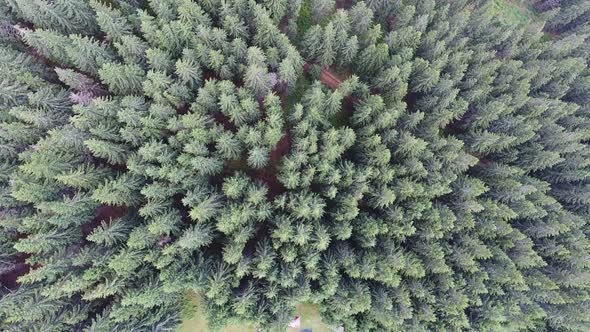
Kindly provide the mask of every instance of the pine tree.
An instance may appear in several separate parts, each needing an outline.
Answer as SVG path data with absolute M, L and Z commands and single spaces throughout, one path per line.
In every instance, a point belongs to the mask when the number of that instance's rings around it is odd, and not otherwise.
M 102 81 L 115 93 L 123 95 L 129 94 L 140 93 L 142 90 L 142 82 L 144 79 L 145 73 L 141 68 L 136 65 L 123 65 L 111 63 L 105 63 L 99 70 L 99 74 Z
M 335 0 L 319 0 L 317 1 L 313 1 L 312 4 L 311 9 L 313 21 L 316 23 L 319 23 L 333 12 L 335 8 Z
M 89 4 L 81 0 L 48 2 L 41 0 L 28 1 L 20 0 L 12 1 L 8 4 L 11 9 L 15 11 L 17 15 L 41 28 L 46 29 L 56 30 L 67 34 L 72 33 L 92 33 L 97 30 L 95 17 L 92 9 Z
M 248 154 L 248 164 L 252 167 L 258 169 L 263 168 L 267 165 L 269 161 L 268 150 L 263 147 L 255 147 L 249 151 Z
M 261 97 L 267 94 L 271 87 L 271 81 L 267 69 L 256 64 L 248 65 L 245 75 L 245 86 L 250 89 L 256 96 Z

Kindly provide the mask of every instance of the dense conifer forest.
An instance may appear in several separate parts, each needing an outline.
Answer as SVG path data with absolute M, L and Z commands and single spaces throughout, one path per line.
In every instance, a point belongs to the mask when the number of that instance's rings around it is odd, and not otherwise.
M 235 321 L 248 320 L 265 331 L 284 331 L 297 304 L 316 304 L 327 326 L 363 331 L 590 331 L 590 0 L 529 0 L 541 24 L 510 24 L 486 12 L 486 0 L 0 0 L 0 331 L 176 331 L 189 293 L 201 294 L 210 332 Z

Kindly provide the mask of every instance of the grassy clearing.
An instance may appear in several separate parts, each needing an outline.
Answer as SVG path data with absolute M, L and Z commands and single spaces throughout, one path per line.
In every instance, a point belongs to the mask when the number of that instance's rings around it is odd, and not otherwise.
M 202 299 L 200 295 L 191 292 L 188 296 L 189 301 L 183 313 L 183 321 L 177 332 L 204 332 L 209 331 L 207 327 L 208 323 L 207 319 L 200 309 Z M 236 324 L 232 324 L 221 329 L 220 332 L 257 332 L 256 328 L 251 324 L 247 322 Z
M 540 26 L 542 22 L 542 17 L 534 7 L 532 1 L 524 0 L 489 0 L 484 6 L 485 11 L 492 17 L 498 17 L 501 22 L 508 24 L 515 24 L 522 25 L 531 24 Z
M 205 332 L 209 331 L 207 327 L 208 322 L 200 309 L 202 298 L 199 294 L 190 293 L 188 296 L 188 302 L 183 313 L 183 322 L 177 332 Z M 315 332 L 328 332 L 332 331 L 326 325 L 321 322 L 320 312 L 316 306 L 309 304 L 300 304 L 297 308 L 295 314 L 301 317 L 301 329 L 290 328 L 286 328 L 286 332 L 298 332 L 302 329 L 311 329 Z M 253 324 L 248 322 L 241 322 L 232 324 L 221 329 L 219 332 L 256 332 L 257 330 Z
M 301 317 L 301 329 L 291 328 L 286 329 L 289 332 L 298 332 L 303 329 L 311 329 L 315 332 L 328 332 L 332 331 L 324 323 L 322 323 L 320 313 L 316 305 L 309 304 L 305 303 L 299 305 L 296 309 L 295 315 Z

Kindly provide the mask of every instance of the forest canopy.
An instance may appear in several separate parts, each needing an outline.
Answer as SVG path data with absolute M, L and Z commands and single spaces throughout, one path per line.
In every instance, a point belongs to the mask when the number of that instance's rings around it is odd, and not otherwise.
M 510 23 L 486 12 L 485 0 L 0 0 L 0 331 L 175 331 L 189 293 L 199 293 L 212 331 L 234 321 L 248 321 L 265 331 L 284 331 L 298 303 L 317 304 L 325 324 L 354 331 L 590 331 L 590 7 L 589 0 L 529 1 L 542 25 Z

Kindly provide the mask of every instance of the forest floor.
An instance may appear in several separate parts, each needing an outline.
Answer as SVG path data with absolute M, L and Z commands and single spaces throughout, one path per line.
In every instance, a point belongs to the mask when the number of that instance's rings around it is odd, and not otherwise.
M 201 296 L 192 292 L 188 297 L 191 304 L 190 312 L 185 313 L 185 318 L 182 323 L 177 332 L 207 332 L 207 320 L 203 315 L 200 309 L 201 303 Z M 303 329 L 310 329 L 314 332 L 328 332 L 331 330 L 321 322 L 320 313 L 317 306 L 305 303 L 300 305 L 296 308 L 295 315 L 301 317 L 301 329 L 291 328 L 286 329 L 287 332 L 298 332 Z M 257 332 L 256 328 L 252 322 L 239 322 L 227 326 L 220 330 L 220 332 Z

